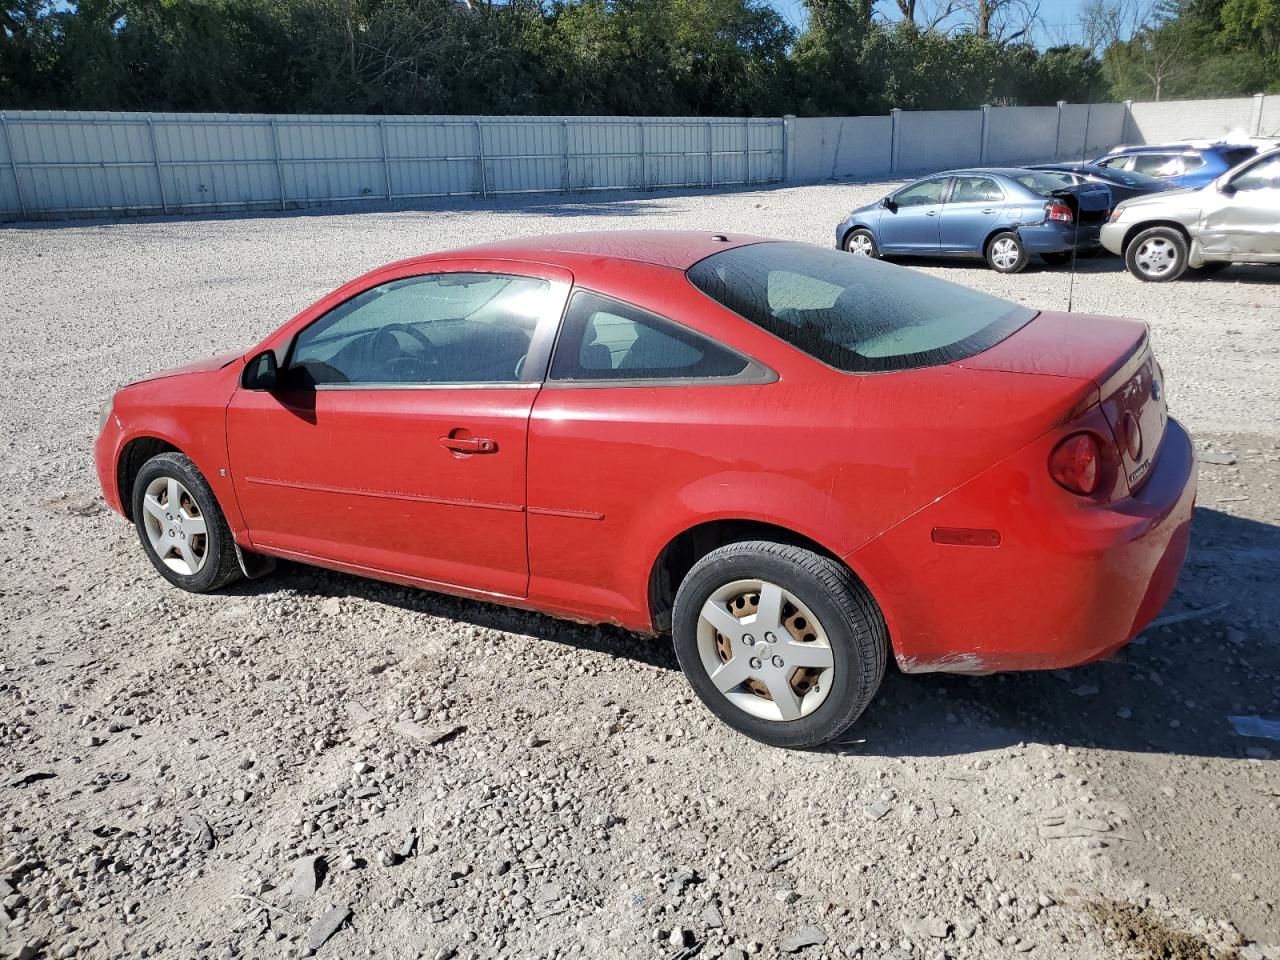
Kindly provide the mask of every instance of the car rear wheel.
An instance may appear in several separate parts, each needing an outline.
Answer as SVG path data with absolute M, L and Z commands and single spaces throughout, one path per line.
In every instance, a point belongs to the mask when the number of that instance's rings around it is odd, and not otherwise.
M 148 557 L 159 573 L 176 586 L 194 593 L 213 591 L 230 583 L 243 575 L 235 554 L 234 541 L 224 516 L 204 477 L 185 455 L 167 451 L 148 460 L 137 473 L 132 492 L 132 513 L 138 536 Z
M 887 631 L 876 601 L 843 565 L 803 548 L 765 541 L 735 543 L 712 551 L 696 563 L 678 589 L 673 616 L 673 637 L 679 662 L 696 694 L 719 719 L 751 738 L 779 747 L 812 748 L 839 736 L 862 714 L 883 679 L 887 655 Z
M 870 231 L 864 228 L 859 228 L 849 232 L 845 239 L 844 246 L 846 251 L 856 256 L 878 259 L 880 255 L 874 236 Z
M 1040 253 L 1041 259 L 1047 264 L 1053 266 L 1057 266 L 1065 264 L 1071 260 L 1072 256 L 1071 251 L 1059 251 L 1059 252 Z
M 1149 282 L 1165 282 L 1173 280 L 1182 275 L 1187 268 L 1187 243 L 1181 233 L 1169 227 L 1154 227 L 1139 233 L 1129 244 L 1125 251 L 1126 268 L 1138 279 Z
M 1010 274 L 1022 271 L 1029 261 L 1029 256 L 1019 236 L 1011 231 L 1004 231 L 993 236 L 987 244 L 985 255 L 988 265 L 998 272 Z

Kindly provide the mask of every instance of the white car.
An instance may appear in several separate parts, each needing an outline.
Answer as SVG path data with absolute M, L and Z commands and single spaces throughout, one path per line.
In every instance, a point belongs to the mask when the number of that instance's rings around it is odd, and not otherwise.
M 1273 150 L 1244 162 L 1203 188 L 1174 190 L 1128 200 L 1116 206 L 1099 234 L 1103 248 L 1123 257 L 1129 271 L 1140 280 L 1158 282 L 1176 279 L 1189 267 L 1208 271 L 1234 263 L 1280 263 L 1280 150 Z

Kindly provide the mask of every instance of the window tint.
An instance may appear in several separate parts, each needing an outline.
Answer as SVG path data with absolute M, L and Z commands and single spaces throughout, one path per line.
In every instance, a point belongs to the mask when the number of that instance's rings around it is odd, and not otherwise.
M 893 197 L 894 203 L 900 206 L 928 205 L 940 203 L 948 182 L 950 178 L 945 176 L 922 181 L 904 188 Z
M 949 202 L 995 202 L 1004 200 L 1003 192 L 996 182 L 988 178 L 964 176 L 958 176 Z
M 1231 182 L 1232 186 L 1238 191 L 1253 191 L 1267 189 L 1280 189 L 1280 155 L 1254 165 L 1243 173 L 1236 176 Z
M 1034 311 L 913 270 L 798 243 L 766 242 L 724 251 L 696 263 L 687 274 L 696 287 L 741 316 L 823 362 L 845 371 L 886 371 L 946 363 L 976 354 L 1003 340 L 1035 315 Z
M 729 377 L 744 372 L 749 362 L 746 358 L 678 324 L 628 304 L 585 291 L 573 294 L 555 351 L 550 376 L 551 380 L 643 380 Z
M 286 381 L 298 385 L 335 384 L 414 384 L 517 381 L 538 321 L 550 307 L 550 284 L 545 280 L 492 274 L 450 273 L 400 279 L 362 292 L 329 312 L 298 334 L 290 358 Z
M 1129 168 L 1130 156 L 1117 156 L 1098 160 L 1097 165 L 1114 170 L 1125 169 Z

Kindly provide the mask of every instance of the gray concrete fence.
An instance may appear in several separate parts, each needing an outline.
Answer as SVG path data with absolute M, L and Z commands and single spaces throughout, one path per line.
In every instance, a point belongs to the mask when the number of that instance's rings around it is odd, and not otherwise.
M 261 209 L 284 210 L 353 201 L 400 203 L 428 197 L 717 187 L 846 178 L 875 180 L 966 165 L 1088 158 L 1118 143 L 1229 135 L 1280 136 L 1280 96 L 1153 103 L 1061 104 L 1051 107 L 989 107 L 959 111 L 894 111 L 888 116 L 822 118 L 408 117 L 179 114 L 16 111 L 0 112 L 0 220 Z

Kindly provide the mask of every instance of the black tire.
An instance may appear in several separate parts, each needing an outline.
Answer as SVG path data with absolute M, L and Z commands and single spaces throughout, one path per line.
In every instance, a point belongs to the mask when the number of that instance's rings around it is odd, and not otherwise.
M 990 237 L 984 250 L 984 256 L 990 268 L 1000 273 L 1011 274 L 1021 272 L 1028 264 L 1030 257 L 1019 235 L 1012 231 L 1002 231 Z M 1005 259 L 1006 248 L 1014 253 L 1014 258 L 1010 260 Z
M 855 228 L 846 235 L 843 246 L 846 252 L 858 255 L 857 246 L 863 245 L 867 252 L 860 254 L 875 259 L 880 259 L 880 252 L 873 233 L 865 228 Z
M 802 749 L 815 747 L 834 739 L 850 727 L 867 707 L 883 679 L 888 651 L 887 631 L 880 609 L 866 588 L 840 563 L 803 548 L 765 541 L 747 541 L 720 547 L 698 560 L 678 588 L 673 614 L 673 640 L 680 664 L 695 692 L 712 713 L 735 730 L 771 746 Z M 770 719 L 755 716 L 735 705 L 713 684 L 699 648 L 699 622 L 704 604 L 718 589 L 742 579 L 755 579 L 775 583 L 809 609 L 826 636 L 832 655 L 831 682 L 823 700 L 810 713 L 793 720 Z
M 1071 251 L 1061 251 L 1057 252 L 1040 253 L 1040 257 L 1045 263 L 1051 266 L 1058 266 L 1063 265 L 1071 261 L 1072 255 Z
M 1167 282 L 1179 278 L 1187 269 L 1188 252 L 1187 241 L 1180 231 L 1170 227 L 1158 226 L 1139 232 L 1126 247 L 1124 256 L 1126 267 L 1131 274 L 1145 282 Z
M 202 474 L 184 454 L 167 452 L 153 457 L 142 466 L 135 479 L 132 492 L 132 514 L 136 531 L 145 552 L 158 572 L 171 583 L 189 592 L 204 593 L 219 589 L 239 579 L 243 575 L 236 556 L 233 537 L 215 497 Z M 168 565 L 153 546 L 147 529 L 145 497 L 147 489 L 154 481 L 175 478 L 193 499 L 205 526 L 202 564 L 191 574 L 184 574 Z

